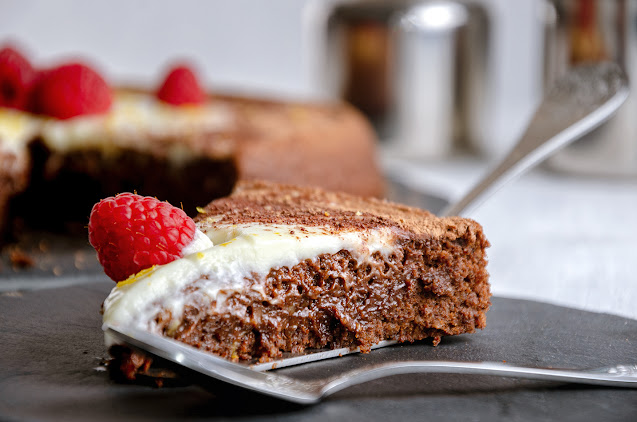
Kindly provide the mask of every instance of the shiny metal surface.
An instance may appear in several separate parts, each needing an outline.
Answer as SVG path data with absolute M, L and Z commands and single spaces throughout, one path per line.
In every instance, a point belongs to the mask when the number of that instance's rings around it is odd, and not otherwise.
M 339 348 L 341 349 L 319 350 L 310 350 L 300 355 L 298 354 L 284 353 L 282 358 L 270 362 L 249 364 L 251 369 L 259 371 L 265 371 L 314 362 L 321 360 L 344 356 L 349 354 L 360 353 L 360 349 Z M 372 350 L 393 345 L 397 343 L 396 341 L 391 341 L 385 340 L 371 347 Z
M 485 118 L 491 94 L 488 66 L 489 30 L 487 13 L 481 5 L 454 0 L 399 0 L 395 1 L 355 0 L 333 4 L 325 3 L 328 10 L 318 14 L 325 16 L 324 23 L 317 25 L 323 33 L 323 57 L 317 65 L 320 69 L 320 84 L 330 96 L 346 100 L 362 110 L 373 123 L 383 142 L 406 156 L 426 158 L 447 156 L 459 148 L 469 147 L 477 148 L 484 143 L 485 126 L 491 119 Z
M 140 330 L 128 328 L 105 327 L 105 332 L 119 341 L 181 365 L 197 372 L 231 384 L 243 388 L 291 402 L 306 404 L 315 403 L 324 397 L 349 387 L 377 379 L 400 374 L 433 373 L 488 375 L 606 386 L 637 388 L 637 364 L 620 365 L 588 370 L 519 367 L 498 362 L 407 361 L 390 362 L 363 367 L 321 380 L 302 380 L 276 374 L 276 372 L 260 372 L 243 365 L 234 363 L 176 341 Z
M 546 76 L 549 81 L 553 80 L 571 67 L 580 63 L 606 60 L 618 63 L 629 79 L 634 81 L 637 77 L 637 2 L 630 0 L 552 0 L 556 19 L 546 36 L 545 65 L 553 71 Z M 637 101 L 637 93 L 633 92 L 615 116 L 606 123 L 550 158 L 547 163 L 552 169 L 582 174 L 594 174 L 608 176 L 633 176 L 637 175 Z
M 540 162 L 560 148 L 580 138 L 610 118 L 625 101 L 629 93 L 628 82 L 624 73 L 616 63 L 602 62 L 594 64 L 581 65 L 572 69 L 554 83 L 537 110 L 526 131 L 520 140 L 505 157 L 462 198 L 442 211 L 441 215 L 462 215 L 477 205 L 489 195 L 512 179 Z
M 392 132 L 388 140 L 396 151 L 407 156 L 424 158 L 445 156 L 450 154 L 455 146 L 454 133 L 456 127 L 460 122 L 458 98 L 458 67 L 460 39 L 460 30 L 468 24 L 469 12 L 464 5 L 451 2 L 434 2 L 415 5 L 400 13 L 392 21 L 392 32 L 395 52 L 392 84 L 394 88 L 394 105 L 392 127 Z

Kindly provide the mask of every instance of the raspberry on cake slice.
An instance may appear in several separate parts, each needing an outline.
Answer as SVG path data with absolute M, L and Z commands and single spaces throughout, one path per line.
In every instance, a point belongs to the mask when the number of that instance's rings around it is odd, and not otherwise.
M 195 248 L 212 246 L 210 240 L 196 229 L 194 221 L 186 215 L 184 211 L 158 199 L 130 193 L 123 193 L 102 200 L 93 207 L 89 221 L 89 241 L 96 250 L 99 261 L 102 265 L 106 274 L 115 281 L 121 281 L 136 273 L 153 266 L 166 264 L 187 254 Z
M 485 326 L 490 297 L 485 250 L 488 244 L 480 225 L 471 220 L 458 217 L 439 218 L 428 212 L 372 198 L 364 198 L 312 188 L 257 182 L 241 182 L 230 197 L 215 200 L 202 210 L 195 220 L 196 228 L 211 240 L 211 244 L 162 265 L 156 265 L 119 283 L 104 302 L 103 323 L 115 326 L 132 326 L 166 336 L 232 360 L 271 360 L 287 352 L 301 352 L 310 348 L 358 348 L 365 353 L 381 340 L 414 341 L 431 338 L 436 345 L 442 336 L 469 333 Z M 106 339 L 116 359 L 115 370 L 129 379 L 148 368 L 149 360 Z

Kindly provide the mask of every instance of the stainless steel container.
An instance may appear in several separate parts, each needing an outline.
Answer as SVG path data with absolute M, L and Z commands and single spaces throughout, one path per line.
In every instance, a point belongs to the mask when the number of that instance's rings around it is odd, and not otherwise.
M 556 154 L 548 160 L 548 165 L 553 168 L 570 172 L 616 176 L 637 175 L 637 90 L 634 85 L 637 81 L 637 1 L 631 0 L 554 0 L 553 5 L 558 18 L 553 29 L 547 32 L 547 43 L 550 47 L 545 58 L 553 72 L 548 76 L 549 80 L 557 76 L 570 66 L 587 61 L 612 60 L 620 64 L 627 74 L 633 86 L 629 98 L 611 120 L 580 140 Z
M 392 26 L 396 52 L 395 62 L 396 66 L 393 74 L 395 101 L 393 105 L 393 131 L 390 135 L 398 152 L 420 157 L 436 157 L 448 155 L 458 142 L 454 135 L 454 129 L 460 130 L 464 123 L 462 117 L 462 105 L 457 102 L 460 93 L 459 78 L 461 74 L 458 63 L 462 58 L 458 51 L 460 42 L 459 31 L 468 24 L 469 14 L 465 6 L 451 2 L 428 2 L 409 7 L 395 17 Z
M 389 1 L 360 0 L 333 4 L 325 15 L 325 58 L 322 64 L 323 85 L 332 96 L 347 100 L 362 110 L 371 119 L 385 145 L 396 153 L 413 157 L 442 157 L 458 149 L 481 144 L 483 140 L 475 139 L 485 132 L 480 126 L 485 122 L 482 115 L 488 108 L 483 106 L 489 94 L 487 74 L 488 20 L 485 11 L 477 4 L 451 0 Z

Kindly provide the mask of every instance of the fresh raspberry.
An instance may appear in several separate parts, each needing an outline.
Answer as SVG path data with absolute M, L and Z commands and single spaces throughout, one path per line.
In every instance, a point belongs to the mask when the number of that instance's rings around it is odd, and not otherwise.
M 10 47 L 5 47 L 0 52 L 0 106 L 26 110 L 29 102 L 29 97 L 33 84 L 36 73 L 27 59 L 15 49 Z
M 80 63 L 67 64 L 42 72 L 40 77 L 34 88 L 32 96 L 32 107 L 35 112 L 61 119 L 67 119 L 81 115 L 100 114 L 107 112 L 112 104 L 112 90 L 105 81 L 94 69 Z
M 154 265 L 162 265 L 181 257 L 183 248 L 193 240 L 195 233 L 195 222 L 186 215 L 184 211 L 169 204 L 150 197 L 144 197 L 130 193 L 123 193 L 113 197 L 106 198 L 95 204 L 91 212 L 88 228 L 89 232 L 89 241 L 97 252 L 99 261 L 102 265 L 106 274 L 115 281 L 121 281 L 138 272 Z
M 157 93 L 157 97 L 161 100 L 172 105 L 178 106 L 186 104 L 200 104 L 204 102 L 206 96 L 199 83 L 193 71 L 188 67 L 184 65 L 173 67 L 166 77 L 161 87 Z

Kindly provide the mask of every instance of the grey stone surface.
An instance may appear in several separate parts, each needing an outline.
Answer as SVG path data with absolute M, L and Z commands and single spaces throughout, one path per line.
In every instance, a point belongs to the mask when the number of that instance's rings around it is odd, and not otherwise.
M 633 420 L 637 419 L 637 390 L 575 386 L 563 384 L 481 376 L 437 375 L 402 375 L 372 382 L 343 391 L 314 406 L 297 406 L 235 390 L 220 384 L 185 385 L 161 388 L 115 384 L 101 368 L 106 353 L 101 332 L 100 304 L 113 286 L 113 282 L 97 282 L 70 287 L 0 294 L 0 420 L 76 421 L 127 420 L 258 420 L 309 421 L 342 420 L 362 421 L 383 420 L 504 420 L 508 421 Z M 476 334 L 445 338 L 437 348 L 426 342 L 380 349 L 366 355 L 354 355 L 282 370 L 286 375 L 306 378 L 321 377 L 368 363 L 394 359 L 477 360 L 507 361 L 514 364 L 561 367 L 599 367 L 616 363 L 636 363 L 637 321 L 615 316 L 587 312 L 530 301 L 494 298 L 486 329 Z

